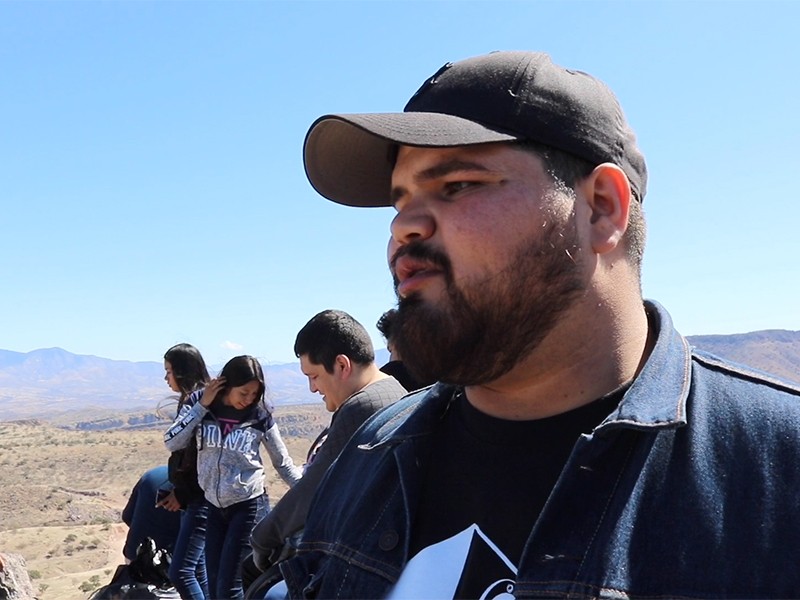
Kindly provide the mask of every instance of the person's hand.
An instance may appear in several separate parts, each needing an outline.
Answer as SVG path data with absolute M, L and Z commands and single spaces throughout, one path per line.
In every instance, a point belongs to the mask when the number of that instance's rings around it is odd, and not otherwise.
M 176 496 L 175 495 L 174 491 L 172 491 L 156 505 L 169 511 L 173 512 L 177 511 L 181 509 L 181 505 Z
M 202 397 L 200 401 L 201 405 L 207 408 L 211 405 L 222 388 L 224 387 L 225 381 L 225 377 L 218 377 L 211 380 L 206 386 Z

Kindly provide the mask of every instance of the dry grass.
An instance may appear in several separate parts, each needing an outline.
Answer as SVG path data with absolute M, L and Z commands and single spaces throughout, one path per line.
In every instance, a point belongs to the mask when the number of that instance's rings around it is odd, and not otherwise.
M 119 515 L 133 486 L 144 471 L 167 461 L 168 453 L 163 446 L 161 429 L 93 432 L 60 429 L 42 424 L 0 423 L 0 552 L 23 555 L 40 600 L 74 600 L 86 598 L 92 590 L 108 582 L 116 567 L 123 560 L 121 552 L 127 529 Z M 302 464 L 310 442 L 330 418 L 320 404 L 278 408 L 277 415 L 290 453 L 298 464 Z M 272 468 L 268 468 L 268 488 L 272 503 L 280 498 L 287 488 Z

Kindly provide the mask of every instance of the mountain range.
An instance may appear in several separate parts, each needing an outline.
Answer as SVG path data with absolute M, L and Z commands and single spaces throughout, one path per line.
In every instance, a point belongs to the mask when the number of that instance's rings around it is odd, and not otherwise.
M 166 386 L 162 362 L 132 362 L 75 354 L 59 348 L 49 348 L 23 353 L 0 349 L 0 421 L 35 419 L 56 423 L 79 423 L 88 418 L 91 422 L 118 418 L 122 415 L 143 415 L 129 420 L 129 424 L 160 418 L 154 415 L 160 406 L 164 415 L 174 415 L 174 396 Z M 740 334 L 691 336 L 687 339 L 692 345 L 722 357 L 763 370 L 796 382 L 800 382 L 800 331 L 764 330 Z M 319 396 L 309 391 L 307 380 L 296 363 L 264 364 L 270 399 L 276 406 L 320 402 Z M 375 353 L 378 365 L 388 361 L 388 351 L 381 349 Z
M 112 418 L 121 414 L 152 413 L 160 407 L 166 408 L 165 412 L 174 416 L 175 394 L 169 390 L 165 381 L 163 363 L 152 361 L 135 362 L 109 359 L 88 355 L 77 355 L 60 348 L 47 348 L 24 353 L 0 349 L 0 421 L 27 419 L 38 419 L 53 422 L 74 422 L 77 415 L 91 414 L 95 419 Z M 268 398 L 275 406 L 321 402 L 321 397 L 309 391 L 307 378 L 300 372 L 299 362 L 278 364 L 262 363 L 268 388 Z M 388 352 L 382 348 L 376 352 L 376 360 L 382 365 L 388 358 Z M 221 366 L 208 368 L 212 375 L 221 370 Z

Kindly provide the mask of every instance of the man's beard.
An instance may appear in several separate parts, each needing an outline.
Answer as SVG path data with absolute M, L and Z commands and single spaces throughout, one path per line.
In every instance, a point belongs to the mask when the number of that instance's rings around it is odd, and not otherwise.
M 466 386 L 484 384 L 502 377 L 537 347 L 586 288 L 582 279 L 577 235 L 573 219 L 567 219 L 565 223 L 551 223 L 535 241 L 523 243 L 510 259 L 504 269 L 479 282 L 470 281 L 456 287 L 449 258 L 443 253 L 420 242 L 413 242 L 402 248 L 398 254 L 421 259 L 438 267 L 443 272 L 446 288 L 445 295 L 438 305 L 424 301 L 418 292 L 399 299 L 397 319 L 393 333 L 393 343 L 410 372 L 421 380 L 433 380 Z

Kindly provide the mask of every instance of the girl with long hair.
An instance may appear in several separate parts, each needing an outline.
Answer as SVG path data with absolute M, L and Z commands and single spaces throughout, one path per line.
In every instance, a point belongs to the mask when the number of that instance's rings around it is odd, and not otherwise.
M 265 447 L 277 472 L 288 485 L 293 486 L 302 476 L 302 470 L 294 464 L 282 440 L 270 406 L 265 401 L 266 386 L 261 366 L 253 356 L 236 356 L 226 363 L 218 377 L 211 380 L 204 389 L 192 394 L 165 435 L 165 443 L 170 452 L 185 447 L 194 441 L 197 445 L 198 480 L 209 510 L 206 534 L 206 562 L 211 598 L 239 599 L 244 597 L 240 565 L 250 550 L 249 538 L 253 527 L 269 510 L 263 463 L 259 449 L 261 445 Z
M 193 440 L 185 446 L 172 452 L 168 464 L 169 478 L 174 487 L 173 492 L 157 504 L 170 511 L 182 510 L 180 530 L 175 545 L 169 570 L 170 580 L 183 600 L 204 600 L 209 597 L 209 591 L 204 552 L 208 509 L 205 503 L 204 494 L 197 481 L 197 448 Z M 190 344 L 182 343 L 169 348 L 164 356 L 165 379 L 171 390 L 179 395 L 176 416 L 180 413 L 192 393 L 204 388 L 210 380 L 206 364 L 199 350 Z

